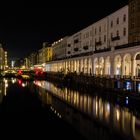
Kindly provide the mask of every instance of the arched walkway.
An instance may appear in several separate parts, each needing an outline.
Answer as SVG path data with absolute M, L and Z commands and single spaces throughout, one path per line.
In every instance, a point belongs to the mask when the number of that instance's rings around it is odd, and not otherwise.
M 131 64 L 132 66 L 131 62 L 132 64 L 131 59 L 131 55 L 130 54 L 126 54 L 123 59 L 123 75 L 127 76 L 131 76 L 132 74 L 131 69 Z
M 102 57 L 100 58 L 99 59 L 99 75 L 103 75 L 104 73 L 104 58 Z
M 122 60 L 120 55 L 116 55 L 118 56 L 115 56 L 114 61 L 114 75 L 121 75 L 122 73 L 121 66 L 122 68 Z
M 95 75 L 99 75 L 99 67 L 98 62 L 98 58 L 95 58 L 94 61 L 94 73 Z
M 134 76 L 139 77 L 140 77 L 140 52 L 136 53 L 136 55 L 134 57 Z
M 110 61 L 110 56 L 108 56 L 105 60 L 105 75 L 110 75 L 111 64 Z

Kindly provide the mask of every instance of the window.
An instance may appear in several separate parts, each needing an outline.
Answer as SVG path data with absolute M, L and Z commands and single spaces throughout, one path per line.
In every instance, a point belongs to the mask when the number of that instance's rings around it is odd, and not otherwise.
M 99 28 L 99 32 L 101 32 L 101 25 Z
M 77 39 L 73 41 L 75 42 L 73 43 L 78 43 L 80 41 Z
M 117 38 L 119 35 L 119 31 L 117 29 L 116 35 L 117 33 Z
M 69 52 L 68 50 L 68 54 L 71 54 L 70 50 Z
M 119 23 L 119 18 L 117 18 L 117 26 Z
M 126 36 L 126 28 L 124 28 L 123 31 L 123 35 Z
M 111 29 L 113 26 L 113 21 L 111 21 Z
M 68 47 L 71 47 L 71 44 L 68 44 Z
M 90 36 L 92 36 L 92 29 L 90 32 Z
M 123 16 L 123 20 L 125 23 L 126 19 L 126 15 Z

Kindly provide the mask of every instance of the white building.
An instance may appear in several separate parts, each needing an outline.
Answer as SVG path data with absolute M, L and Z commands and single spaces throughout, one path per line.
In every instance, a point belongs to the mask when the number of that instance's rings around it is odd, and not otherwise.
M 53 60 L 63 59 L 66 58 L 66 54 L 67 54 L 66 50 L 67 46 L 67 38 L 69 37 L 65 37 L 57 41 L 52 44 Z
M 139 76 L 140 78 L 140 41 L 136 44 L 129 44 L 128 37 L 129 39 L 130 33 L 129 35 L 128 25 L 130 25 L 129 20 L 129 16 L 130 14 L 128 9 L 129 9 L 128 5 L 113 13 L 82 30 L 69 37 L 67 40 L 67 45 L 66 50 L 68 58 L 69 59 L 64 59 L 60 61 L 56 61 L 50 62 L 48 63 L 49 69 L 49 70 L 53 72 L 62 71 L 66 73 L 69 72 L 77 72 L 77 74 L 80 74 L 81 72 L 85 74 L 89 74 L 103 76 L 109 76 L 113 77 L 117 75 L 122 77 L 125 76 Z
M 126 6 L 118 10 L 112 14 L 108 16 L 108 45 L 112 47 L 123 45 L 128 43 L 128 6 Z
M 92 26 L 93 25 L 89 26 L 88 27 L 83 29 L 81 32 L 81 50 L 80 48 L 81 52 L 79 53 L 83 53 L 81 54 L 91 52 L 93 51 L 93 31 Z
M 69 57 L 73 55 L 72 52 L 73 54 L 73 37 L 71 36 L 67 38 L 67 42 L 66 53 L 66 57 Z
M 93 40 L 94 48 L 95 52 L 97 50 L 102 50 L 107 48 L 108 46 L 109 48 L 107 41 L 108 43 L 108 18 L 106 17 L 102 19 L 92 25 L 93 27 Z

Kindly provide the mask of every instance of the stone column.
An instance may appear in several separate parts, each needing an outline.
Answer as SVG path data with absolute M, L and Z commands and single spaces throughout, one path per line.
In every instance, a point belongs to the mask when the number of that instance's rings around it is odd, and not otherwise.
M 96 74 L 94 72 L 94 57 L 91 58 L 92 68 L 92 75 Z
M 131 60 L 131 75 L 132 77 L 136 75 L 135 72 L 135 63 L 134 65 L 135 61 L 133 57 Z
M 124 70 L 125 72 L 124 67 L 124 62 L 122 58 L 121 61 L 121 78 L 123 78 L 124 74 Z
M 112 79 L 114 76 L 114 69 L 115 65 L 114 67 L 115 63 L 114 59 L 115 58 L 111 57 L 110 62 L 111 66 L 110 67 L 110 75 Z

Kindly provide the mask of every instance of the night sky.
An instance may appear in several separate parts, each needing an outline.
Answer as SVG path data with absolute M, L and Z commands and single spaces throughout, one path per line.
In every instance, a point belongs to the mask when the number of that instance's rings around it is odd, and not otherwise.
M 92 3 L 81 3 L 80 2 L 75 4 L 73 1 L 66 2 L 63 6 L 59 4 L 58 6 L 56 3 L 55 7 L 52 5 L 48 5 L 44 2 L 39 1 L 39 2 L 30 2 L 21 1 L 17 2 L 5 3 L 1 4 L 0 15 L 0 42 L 4 45 L 4 49 L 8 51 L 9 58 L 22 58 L 29 55 L 30 53 L 39 49 L 42 47 L 42 42 L 47 41 L 51 43 L 62 37 L 66 35 L 70 35 L 82 29 L 109 14 L 120 8 L 128 3 L 127 0 L 112 0 L 112 2 L 108 2 L 104 1 L 94 0 L 94 4 Z

